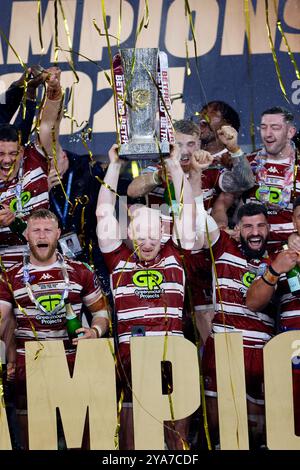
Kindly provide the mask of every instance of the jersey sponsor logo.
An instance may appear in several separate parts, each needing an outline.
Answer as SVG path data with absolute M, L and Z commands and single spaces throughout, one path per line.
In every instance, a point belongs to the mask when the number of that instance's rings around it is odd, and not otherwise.
M 135 294 L 142 299 L 159 299 L 164 290 L 159 287 L 163 281 L 163 277 L 162 273 L 156 270 L 141 270 L 134 274 L 132 278 L 134 285 L 139 288 L 135 290 Z
M 53 279 L 53 276 L 48 273 L 44 273 L 41 277 L 40 280 L 46 280 Z
M 254 280 L 256 276 L 256 274 L 252 272 L 246 272 L 243 276 L 242 281 L 245 287 L 246 286 L 248 289 Z
M 50 294 L 46 295 L 43 295 L 37 298 L 37 302 L 41 304 L 41 305 L 47 312 L 51 313 L 54 308 L 60 303 L 61 299 L 61 294 Z
M 271 186 L 269 188 L 268 186 L 269 198 L 268 202 L 272 204 L 277 204 L 280 200 L 281 194 L 281 190 L 282 189 Z M 258 201 L 260 201 L 260 189 L 259 187 L 256 191 L 255 196 Z
M 28 203 L 31 198 L 31 193 L 28 191 L 26 191 L 21 193 L 21 202 L 23 208 L 27 203 Z M 15 198 L 10 202 L 10 206 L 9 206 L 11 211 L 16 212 L 17 206 L 17 198 Z
M 163 280 L 163 276 L 161 272 L 154 270 L 142 270 L 144 271 L 139 271 L 133 275 L 133 283 L 138 287 L 142 287 L 147 288 L 151 291 L 152 290 L 159 287 Z

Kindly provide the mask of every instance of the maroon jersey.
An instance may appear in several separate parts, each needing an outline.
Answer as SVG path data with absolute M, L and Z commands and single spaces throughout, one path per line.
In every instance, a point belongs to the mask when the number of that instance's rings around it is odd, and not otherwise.
M 283 191 L 286 187 L 286 175 L 290 167 L 289 159 L 278 161 L 268 158 L 267 159 L 264 165 L 265 177 L 265 184 L 269 192 L 268 198 L 270 203 L 274 204 L 274 208 L 270 207 L 268 211 L 268 221 L 271 227 L 271 231 L 286 238 L 294 231 L 294 227 L 292 221 L 293 202 L 291 197 L 287 207 L 283 208 L 276 206 L 280 200 Z M 245 193 L 243 197 L 246 203 L 251 202 L 259 202 L 260 200 L 259 190 L 260 174 L 257 156 L 257 152 L 248 157 L 253 172 L 256 176 L 256 182 L 255 186 Z M 294 196 L 297 197 L 300 193 L 300 175 L 298 170 L 296 175 L 295 186 L 296 191 Z M 293 195 L 294 183 L 292 180 L 290 184 Z
M 209 213 L 221 191 L 219 184 L 220 175 L 221 173 L 219 169 L 213 168 L 209 168 L 202 172 L 202 186 L 204 206 Z
M 20 179 L 20 172 L 13 180 L 6 182 L 0 181 L 0 204 L 7 204 L 14 213 L 17 207 L 16 189 L 17 185 L 21 185 L 21 201 L 25 219 L 33 210 L 41 208 L 48 208 L 49 204 L 48 185 L 47 175 L 48 169 L 48 164 L 46 158 L 41 154 L 37 150 L 34 146 L 25 148 L 23 160 L 23 177 Z M 23 243 L 16 234 L 12 233 L 8 227 L 0 227 L 0 245 L 5 246 L 19 245 Z
M 253 312 L 248 309 L 245 304 L 246 293 L 248 288 L 257 275 L 263 272 L 271 261 L 267 254 L 260 259 L 247 259 L 243 253 L 239 244 L 232 239 L 222 230 L 218 241 L 214 244 L 213 248 L 219 287 L 218 289 L 214 278 L 214 299 L 216 314 L 213 321 L 213 333 L 228 331 L 240 331 L 243 335 L 244 346 L 249 347 L 261 348 L 271 337 L 274 333 L 274 321 L 268 313 L 264 312 Z
M 103 253 L 108 268 L 111 274 L 111 281 L 118 322 L 118 333 L 119 343 L 129 343 L 132 332 L 132 328 L 140 326 L 144 328 L 146 336 L 151 335 L 162 335 L 166 333 L 174 335 L 182 335 L 182 315 L 184 296 L 185 276 L 179 252 L 170 240 L 165 244 L 156 258 L 150 262 L 142 262 L 123 244 L 115 250 L 109 253 Z
M 2 279 L 0 283 L 0 308 L 2 303 L 8 303 L 14 306 L 14 312 L 17 323 L 16 333 L 17 353 L 24 354 L 24 343 L 35 338 L 31 322 L 37 334 L 39 340 L 67 340 L 65 313 L 64 306 L 58 312 L 53 313 L 54 309 L 60 302 L 66 286 L 60 262 L 56 262 L 49 266 L 37 266 L 28 264 L 29 281 L 34 297 L 47 312 L 42 311 L 31 301 L 25 284 L 23 263 L 19 263 L 2 274 Z M 68 297 L 75 313 L 79 316 L 82 305 L 90 306 L 101 298 L 102 294 L 95 275 L 82 263 L 64 258 L 70 283 L 70 288 Z M 72 350 L 67 349 L 68 353 Z
M 291 293 L 288 283 L 286 274 L 282 274 L 279 279 L 278 286 L 276 293 L 276 298 L 278 294 L 280 297 L 280 327 L 281 331 L 286 331 L 291 330 L 300 329 L 300 299 L 299 295 Z

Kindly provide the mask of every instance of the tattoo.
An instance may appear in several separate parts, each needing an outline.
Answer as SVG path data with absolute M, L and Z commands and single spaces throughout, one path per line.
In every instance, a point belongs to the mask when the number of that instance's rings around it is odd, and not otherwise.
M 233 166 L 232 170 L 225 171 L 222 175 L 221 185 L 221 189 L 225 192 L 231 192 L 229 193 L 238 192 L 242 192 L 247 190 L 251 188 L 255 185 L 255 176 L 254 176 L 250 165 L 247 159 L 244 155 L 237 157 L 233 158 Z

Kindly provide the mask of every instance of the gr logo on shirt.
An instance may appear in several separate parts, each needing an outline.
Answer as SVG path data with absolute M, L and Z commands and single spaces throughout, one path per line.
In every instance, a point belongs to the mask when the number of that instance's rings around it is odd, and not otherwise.
M 61 294 L 50 294 L 48 295 L 43 295 L 37 298 L 37 300 L 47 311 L 47 312 L 51 313 L 54 308 L 58 305 L 61 300 Z
M 141 270 L 134 274 L 132 279 L 134 284 L 137 288 L 135 291 L 135 293 L 138 297 L 146 299 L 151 299 L 160 298 L 160 296 L 163 291 L 160 286 L 163 281 L 163 277 L 162 273 L 156 270 Z
M 281 189 L 276 187 L 271 186 L 267 188 L 269 189 L 269 195 L 268 202 L 271 204 L 275 204 L 279 203 L 281 196 Z M 260 201 L 260 196 L 259 187 L 256 192 L 255 196 L 258 201 Z
M 242 280 L 245 287 L 246 286 L 248 289 L 254 280 L 256 276 L 256 274 L 252 272 L 246 272 L 243 276 Z
M 26 191 L 21 193 L 21 202 L 23 208 L 28 202 L 31 198 L 31 193 L 28 191 Z M 12 212 L 16 212 L 17 206 L 17 198 L 14 198 L 10 203 L 10 209 Z
M 55 308 L 61 301 L 61 294 L 50 294 L 46 295 L 38 296 L 37 301 L 48 313 L 47 314 L 40 312 L 36 317 L 41 323 L 46 325 L 50 324 L 61 323 L 66 315 L 60 311 L 53 315 L 52 312 Z

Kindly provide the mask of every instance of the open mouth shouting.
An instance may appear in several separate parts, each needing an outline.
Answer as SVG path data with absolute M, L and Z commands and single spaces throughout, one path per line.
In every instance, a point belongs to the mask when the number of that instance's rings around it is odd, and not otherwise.
M 4 164 L 4 163 L 0 165 L 0 174 L 1 174 L 3 179 L 9 179 L 14 172 L 15 166 L 15 162 L 11 164 Z
M 30 247 L 31 251 L 35 258 L 39 261 L 44 261 L 42 262 L 49 260 L 53 255 L 56 249 L 57 244 L 55 243 L 52 244 L 46 241 L 39 241 L 35 243 L 34 244 L 30 243 Z
M 189 166 L 190 164 L 190 159 L 188 155 L 182 155 L 180 158 L 180 162 L 181 166 L 183 169 Z
M 264 241 L 263 237 L 259 236 L 254 236 L 256 237 L 250 237 L 247 239 L 248 245 L 251 250 L 257 251 L 261 249 L 263 245 Z

